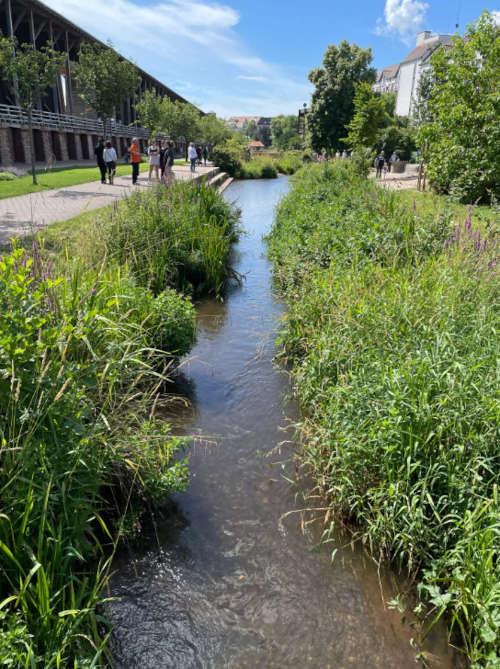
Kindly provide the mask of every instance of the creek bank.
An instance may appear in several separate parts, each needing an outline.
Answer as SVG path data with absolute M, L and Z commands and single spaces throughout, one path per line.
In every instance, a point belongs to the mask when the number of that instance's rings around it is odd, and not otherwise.
M 500 661 L 499 516 L 498 502 L 500 423 L 498 380 L 491 372 L 500 358 L 498 324 L 499 311 L 498 218 L 487 223 L 472 206 L 461 220 L 445 210 L 439 218 L 399 201 L 398 197 L 357 176 L 348 165 L 306 167 L 293 178 L 293 191 L 280 203 L 268 244 L 276 280 L 289 308 L 279 339 L 282 355 L 293 365 L 294 391 L 306 415 L 302 425 L 304 446 L 300 457 L 313 474 L 319 494 L 328 501 L 333 515 L 356 526 L 356 533 L 378 558 L 381 554 L 418 578 L 418 594 L 428 609 L 429 625 L 446 615 L 453 639 L 462 645 L 475 667 L 493 667 Z
M 56 235 L 41 237 L 0 257 L 0 485 L 3 491 L 0 512 L 0 626 L 0 664 L 15 667 L 104 666 L 110 659 L 104 621 L 97 608 L 106 598 L 105 588 L 115 547 L 122 536 L 139 533 L 143 514 L 184 489 L 188 483 L 187 440 L 173 435 L 168 424 L 155 420 L 154 409 L 178 359 L 189 352 L 195 340 L 195 313 L 190 294 L 219 294 L 230 275 L 229 250 L 237 235 L 237 213 L 212 189 L 192 184 L 177 184 L 168 190 L 136 195 L 107 212 L 106 216 L 86 223 L 63 240 Z

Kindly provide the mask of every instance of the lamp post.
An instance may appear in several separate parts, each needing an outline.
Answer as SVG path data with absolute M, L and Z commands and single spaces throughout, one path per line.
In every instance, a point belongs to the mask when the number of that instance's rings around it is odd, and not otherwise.
M 307 103 L 303 103 L 302 107 L 298 112 L 298 133 L 303 136 L 305 135 L 306 125 L 306 116 L 308 112 Z

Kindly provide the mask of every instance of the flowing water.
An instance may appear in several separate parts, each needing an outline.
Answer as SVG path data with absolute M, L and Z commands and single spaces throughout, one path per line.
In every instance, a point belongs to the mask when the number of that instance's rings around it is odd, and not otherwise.
M 198 342 L 184 368 L 183 390 L 189 398 L 191 406 L 168 417 L 178 433 L 194 435 L 191 463 L 192 481 L 188 490 L 175 498 L 175 510 L 158 519 L 137 545 L 117 560 L 111 593 L 120 599 L 111 605 L 114 626 L 112 646 L 117 668 L 296 668 L 414 668 L 416 651 L 409 641 L 416 634 L 408 622 L 403 624 L 401 614 L 384 606 L 398 587 L 389 572 L 378 573 L 376 566 L 360 549 L 340 548 L 331 564 L 332 543 L 316 551 L 317 531 L 303 522 L 304 514 L 287 512 L 301 507 L 300 489 L 285 479 L 294 479 L 290 422 L 296 419 L 296 408 L 285 400 L 290 391 L 288 377 L 273 366 L 275 332 L 284 307 L 274 295 L 262 236 L 269 230 L 277 201 L 288 187 L 286 178 L 264 181 L 249 181 L 232 184 L 225 195 L 242 209 L 242 222 L 246 232 L 234 251 L 233 267 L 245 276 L 244 282 L 230 291 L 225 302 L 205 301 L 198 308 Z M 435 656 L 430 666 L 449 668 L 459 666 L 447 646 L 445 634 L 438 632 L 424 648 Z M 337 548 L 347 539 L 339 537 Z

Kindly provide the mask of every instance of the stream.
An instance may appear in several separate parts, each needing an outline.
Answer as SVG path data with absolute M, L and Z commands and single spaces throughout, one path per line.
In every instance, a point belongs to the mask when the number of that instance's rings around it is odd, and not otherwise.
M 118 599 L 110 604 L 114 628 L 111 646 L 117 668 L 163 669 L 282 668 L 341 669 L 345 667 L 399 669 L 415 666 L 416 649 L 409 642 L 417 633 L 399 612 L 384 606 L 398 590 L 397 577 L 389 570 L 380 571 L 363 549 L 350 546 L 345 535 L 336 542 L 314 550 L 319 534 L 314 524 L 304 525 L 301 513 L 286 513 L 301 508 L 300 486 L 290 484 L 285 477 L 294 479 L 292 422 L 297 419 L 297 407 L 286 399 L 290 392 L 289 377 L 274 366 L 276 332 L 285 307 L 273 293 L 270 266 L 262 237 L 270 229 L 276 204 L 288 188 L 287 177 L 272 180 L 233 182 L 224 195 L 241 208 L 244 233 L 233 251 L 233 267 L 246 277 L 242 284 L 231 288 L 224 303 L 208 300 L 198 304 L 198 342 L 183 367 L 182 392 L 189 398 L 189 407 L 178 408 L 166 417 L 177 434 L 194 435 L 190 467 L 193 479 L 187 491 L 174 497 L 175 511 L 156 518 L 154 527 L 147 530 L 139 543 L 117 557 L 110 593 Z M 443 669 L 461 666 L 448 645 L 443 628 L 428 637 L 424 648 L 432 666 Z M 339 549 L 332 563 L 330 554 L 334 546 Z

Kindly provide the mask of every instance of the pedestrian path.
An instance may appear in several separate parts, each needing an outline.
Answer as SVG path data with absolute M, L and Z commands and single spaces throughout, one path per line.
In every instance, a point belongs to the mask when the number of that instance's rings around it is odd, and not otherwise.
M 139 178 L 137 187 L 132 186 L 131 176 L 115 177 L 113 185 L 103 184 L 99 181 L 81 184 L 64 188 L 44 191 L 0 200 L 0 245 L 7 243 L 11 237 L 21 237 L 35 232 L 53 223 L 66 220 L 82 213 L 102 207 L 128 196 L 136 188 L 148 188 L 151 184 L 143 172 Z M 175 179 L 182 180 L 209 178 L 217 171 L 215 167 L 197 167 L 196 172 L 191 174 L 189 166 L 173 166 Z

